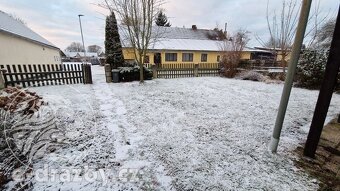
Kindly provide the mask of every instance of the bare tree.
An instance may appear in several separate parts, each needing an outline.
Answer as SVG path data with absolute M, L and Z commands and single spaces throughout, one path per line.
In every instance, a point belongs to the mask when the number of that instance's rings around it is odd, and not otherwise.
M 242 52 L 246 46 L 250 39 L 249 36 L 249 32 L 241 29 L 236 32 L 236 34 L 232 36 L 225 39 L 220 46 L 222 57 L 221 63 L 224 69 L 224 76 L 231 78 L 235 76 L 237 72 L 237 68 L 241 60 Z
M 101 47 L 97 45 L 91 45 L 87 47 L 87 51 L 90 52 L 96 53 L 100 54 L 102 51 L 102 47 Z
M 81 43 L 77 42 L 72 42 L 65 50 L 65 51 L 72 52 L 83 52 L 85 51 L 83 45 Z
M 283 68 L 283 72 L 285 72 L 285 68 L 287 65 L 287 58 L 290 52 L 294 38 L 297 23 L 299 14 L 298 15 L 299 6 L 296 0 L 282 0 L 282 7 L 281 12 L 279 17 L 275 12 L 271 17 L 269 13 L 269 0 L 267 6 L 266 16 L 268 28 L 270 35 L 270 40 L 271 44 L 266 44 L 272 46 L 267 48 L 273 49 L 276 54 L 281 56 L 281 64 Z
M 266 17 L 268 30 L 270 36 L 268 41 L 263 40 L 257 35 L 255 35 L 256 39 L 260 42 L 262 46 L 266 47 L 272 50 L 274 54 L 281 57 L 281 64 L 284 72 L 287 65 L 287 61 L 292 47 L 297 25 L 299 15 L 299 11 L 301 6 L 301 2 L 296 0 L 282 0 L 282 5 L 280 9 L 280 13 L 278 15 L 275 10 L 271 14 L 269 11 L 269 0 L 268 0 L 267 5 Z M 325 20 L 327 16 L 320 18 L 320 0 L 314 2 L 314 8 L 311 13 L 309 19 L 309 25 L 305 37 L 309 36 L 309 41 L 308 46 L 312 45 L 317 35 L 318 26 Z
M 152 44 L 152 26 L 156 17 L 155 17 L 159 10 L 162 1 L 160 0 L 105 0 L 107 7 L 111 12 L 115 12 L 121 21 L 128 22 L 124 27 L 124 31 L 126 32 L 127 38 L 131 46 L 134 50 L 135 57 L 140 67 L 140 82 L 143 83 L 144 81 L 143 69 L 144 63 L 144 59 L 146 55 L 148 47 Z

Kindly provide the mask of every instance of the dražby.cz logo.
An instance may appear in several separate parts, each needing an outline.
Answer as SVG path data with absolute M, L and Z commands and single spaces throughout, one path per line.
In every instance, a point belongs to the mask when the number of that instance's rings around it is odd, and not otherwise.
M 63 168 L 57 169 L 51 168 L 46 164 L 42 169 L 38 169 L 29 173 L 23 174 L 20 169 L 15 170 L 12 176 L 14 180 L 19 181 L 25 180 L 25 179 L 34 177 L 37 182 L 61 182 L 66 183 L 70 182 L 74 183 L 87 182 L 89 183 L 94 182 L 101 182 L 104 186 L 110 182 L 129 182 L 133 183 L 142 181 L 142 177 L 144 173 L 142 169 L 127 168 L 123 168 L 118 170 L 112 169 L 99 169 L 91 168 L 85 165 L 84 167 L 80 168 Z

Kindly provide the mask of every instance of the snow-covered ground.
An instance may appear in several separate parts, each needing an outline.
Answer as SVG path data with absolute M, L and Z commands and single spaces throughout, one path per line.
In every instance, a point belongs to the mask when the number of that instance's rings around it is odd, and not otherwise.
M 317 181 L 302 170 L 295 167 L 293 161 L 296 157 L 292 151 L 305 140 L 317 98 L 318 92 L 294 88 L 287 113 L 278 152 L 274 155 L 267 152 L 267 145 L 270 139 L 283 86 L 276 84 L 267 84 L 256 82 L 227 79 L 218 77 L 185 78 L 179 79 L 157 79 L 140 86 L 138 82 L 115 84 L 105 84 L 104 67 L 93 66 L 93 85 L 50 86 L 31 88 L 49 102 L 49 106 L 55 110 L 60 126 L 70 140 L 68 144 L 33 164 L 35 171 L 46 168 L 56 170 L 48 173 L 60 175 L 72 172 L 72 177 L 41 179 L 33 179 L 34 190 L 167 190 L 314 190 L 318 188 Z M 328 115 L 333 117 L 339 112 L 340 96 L 334 94 Z M 87 170 L 96 175 L 87 175 Z

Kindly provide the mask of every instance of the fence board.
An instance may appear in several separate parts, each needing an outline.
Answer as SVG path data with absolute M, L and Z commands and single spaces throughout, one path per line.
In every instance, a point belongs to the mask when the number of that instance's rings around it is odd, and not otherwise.
M 11 85 L 14 86 L 16 85 L 14 84 L 13 83 L 13 76 L 11 76 L 13 75 L 9 76 L 10 81 L 12 82 Z M 10 65 L 8 65 L 6 66 L 7 72 L 11 72 L 11 70 Z M 6 78 L 5 79 L 6 81 Z
M 43 74 L 44 74 L 42 65 L 39 64 L 38 66 L 39 72 L 42 72 L 38 75 L 41 80 L 40 79 L 41 86 L 45 86 L 45 82 Z
M 47 73 L 49 85 L 54 85 L 55 84 L 55 80 L 50 80 L 53 79 L 53 74 L 55 73 L 52 72 L 51 67 L 51 65 L 47 65 L 47 72 L 51 72 L 53 73 L 48 74 Z
M 46 85 L 50 85 L 48 79 L 47 81 L 48 76 L 47 75 L 49 74 L 42 74 L 42 76 L 43 80 Z M 47 72 L 47 65 L 42 65 L 43 71 L 44 73 Z
M 18 71 L 20 74 L 20 80 L 24 79 L 23 71 L 22 70 L 21 65 L 18 65 Z M 26 87 L 26 83 L 22 83 L 23 87 L 25 88 Z
M 67 84 L 67 80 L 65 79 L 66 77 L 65 68 L 64 70 L 65 66 L 66 65 L 59 65 L 59 70 L 57 70 L 61 73 L 59 73 L 61 76 L 62 83 L 63 85 Z
M 34 74 L 34 71 L 38 72 L 39 71 L 37 67 L 37 65 L 32 65 L 32 72 L 31 70 L 32 74 L 32 79 L 39 79 L 39 78 L 38 74 Z M 39 80 L 35 80 L 37 81 L 33 82 L 33 86 L 36 87 L 36 86 L 40 86 Z
M 81 65 L 76 65 L 77 70 L 78 72 L 77 73 L 79 77 L 78 76 L 79 82 L 80 83 L 84 83 L 83 79 L 84 78 L 79 76 L 82 76 L 82 70 Z
M 72 67 L 68 64 L 67 66 L 66 64 L 66 69 L 67 73 L 65 74 L 67 74 L 68 82 L 69 84 L 73 84 L 73 80 L 72 77 L 73 79 L 71 68 Z
M 22 79 L 26 78 L 27 80 L 30 76 L 26 73 L 28 73 L 28 70 L 26 65 L 23 65 L 23 72 L 25 73 L 25 77 Z M 27 82 L 27 86 L 29 87 L 30 86 L 30 82 Z
M 76 78 L 75 74 L 74 71 L 75 73 L 73 65 L 69 65 L 70 70 L 68 71 L 71 71 L 70 76 L 72 77 L 71 82 L 72 80 L 72 84 L 76 84 L 75 78 Z
M 16 73 L 13 77 L 14 81 L 15 81 L 19 80 L 17 71 L 15 65 L 12 65 L 12 70 L 15 74 Z M 17 83 L 16 82 L 16 84 L 17 84 Z

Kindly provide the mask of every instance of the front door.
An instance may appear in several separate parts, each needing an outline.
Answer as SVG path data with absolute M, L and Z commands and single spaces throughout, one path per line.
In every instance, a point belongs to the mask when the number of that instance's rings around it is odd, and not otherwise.
M 154 62 L 156 66 L 160 66 L 161 64 L 162 59 L 161 58 L 161 53 L 155 53 L 154 56 Z

